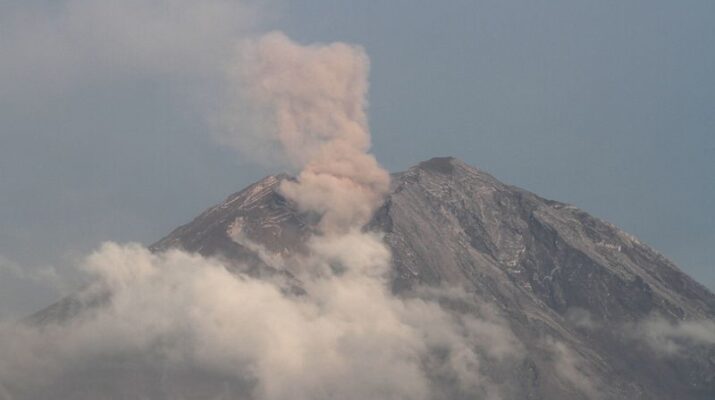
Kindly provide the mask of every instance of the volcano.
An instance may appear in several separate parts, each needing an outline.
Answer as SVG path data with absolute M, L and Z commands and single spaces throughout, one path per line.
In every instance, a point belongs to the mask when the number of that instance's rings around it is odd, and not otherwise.
M 709 332 L 715 318 L 715 295 L 681 271 L 675 264 L 628 233 L 573 206 L 539 197 L 528 191 L 502 183 L 494 177 L 455 158 L 445 157 L 425 161 L 403 172 L 392 174 L 390 193 L 364 230 L 381 233 L 393 256 L 388 286 L 396 297 L 415 298 L 436 289 L 457 288 L 466 294 L 457 300 L 441 299 L 442 306 L 457 314 L 481 313 L 486 309 L 500 317 L 519 341 L 518 357 L 485 357 L 479 370 L 499 386 L 501 399 L 567 400 L 576 399 L 715 399 L 715 332 Z M 288 175 L 274 175 L 263 179 L 234 194 L 149 247 L 156 254 L 175 248 L 223 260 L 233 272 L 276 282 L 297 297 L 304 291 L 299 274 L 275 260 L 310 251 L 305 242 L 315 233 L 319 216 L 302 212 L 280 193 L 281 181 L 295 179 Z M 31 317 L 39 325 L 71 320 L 89 309 L 101 308 L 106 299 L 71 296 Z M 436 382 L 447 388 L 443 393 L 449 393 L 449 382 Z M 463 398 L 456 392 L 451 398 Z

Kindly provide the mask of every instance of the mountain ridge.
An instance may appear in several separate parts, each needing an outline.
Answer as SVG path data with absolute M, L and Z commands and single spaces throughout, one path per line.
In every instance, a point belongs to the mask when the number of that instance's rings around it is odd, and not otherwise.
M 282 179 L 291 179 L 286 173 L 269 176 L 250 185 L 243 190 L 230 195 L 221 203 L 206 210 L 189 223 L 177 228 L 165 237 L 148 247 L 157 252 L 177 245 L 187 250 L 205 255 L 216 255 L 217 243 L 213 243 L 204 235 L 217 233 L 211 228 L 231 225 L 237 211 L 253 211 L 257 205 L 265 207 L 255 218 L 262 223 L 258 226 L 248 226 L 247 235 L 251 235 L 270 250 L 278 250 L 279 243 L 285 246 L 294 240 L 314 232 L 310 225 L 316 221 L 301 215 L 296 207 L 288 204 L 278 191 Z M 646 245 L 632 235 L 625 232 L 608 222 L 592 216 L 572 205 L 546 199 L 520 188 L 504 184 L 489 174 L 452 157 L 436 157 L 420 163 L 404 172 L 392 174 L 391 193 L 369 225 L 369 229 L 383 229 L 390 226 L 382 226 L 376 221 L 389 209 L 393 197 L 401 192 L 423 172 L 433 172 L 443 176 L 450 176 L 457 169 L 462 174 L 472 175 L 480 183 L 482 190 L 489 190 L 514 193 L 531 213 L 536 212 L 535 202 L 566 214 L 584 224 L 603 230 L 614 238 L 643 253 L 632 255 L 645 257 L 651 261 L 660 261 L 667 264 L 668 268 L 675 271 L 675 281 L 683 288 L 692 290 L 702 295 L 712 314 L 715 309 L 714 297 L 706 287 L 689 277 L 672 262 L 659 252 Z M 618 250 L 618 245 L 604 241 L 595 243 L 601 248 L 589 255 L 608 266 L 615 264 L 607 259 L 613 250 L 624 251 L 623 246 Z M 494 251 L 502 252 L 491 257 L 502 257 L 501 262 L 516 262 L 517 260 L 505 260 L 509 255 L 504 250 L 495 248 L 493 243 L 481 243 L 475 239 L 473 244 L 488 254 Z M 241 252 L 242 246 L 227 237 L 221 239 L 221 251 L 230 253 L 223 256 L 233 257 L 233 251 Z M 294 230 L 276 232 L 275 228 L 284 220 L 296 225 Z M 658 286 L 667 280 L 662 277 L 652 277 L 653 271 L 640 271 L 649 275 L 650 281 Z M 277 235 L 274 242 L 266 239 L 272 235 Z M 621 273 L 625 271 L 612 269 L 612 273 Z M 268 204 L 258 204 L 264 198 Z M 571 233 L 584 235 L 588 231 Z M 240 205 L 234 211 L 231 205 Z M 549 221 L 555 224 L 564 221 Z M 593 234 L 600 233 L 594 229 Z M 525 219 L 532 217 L 526 214 Z

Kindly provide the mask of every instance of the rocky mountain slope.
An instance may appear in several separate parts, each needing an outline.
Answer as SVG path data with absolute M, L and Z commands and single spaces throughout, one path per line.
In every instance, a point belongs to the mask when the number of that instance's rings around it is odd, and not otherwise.
M 570 205 L 544 199 L 532 193 L 500 182 L 490 175 L 453 158 L 435 158 L 392 176 L 392 188 L 385 202 L 366 229 L 382 233 L 393 254 L 391 288 L 398 296 L 417 297 L 440 291 L 440 302 L 453 313 L 480 316 L 510 330 L 516 339 L 500 356 L 486 351 L 481 370 L 497 386 L 504 399 L 715 399 L 715 332 L 708 332 L 715 317 L 715 295 L 679 270 L 672 262 L 625 232 Z M 307 251 L 305 241 L 315 229 L 316 216 L 302 214 L 277 191 L 286 174 L 266 178 L 233 195 L 149 247 L 157 253 L 174 247 L 227 260 L 239 271 L 277 281 L 299 294 L 302 284 L 287 266 L 278 265 L 273 258 Z M 35 316 L 38 321 L 60 320 L 83 308 L 80 300 L 69 298 Z M 458 287 L 460 295 L 443 294 Z

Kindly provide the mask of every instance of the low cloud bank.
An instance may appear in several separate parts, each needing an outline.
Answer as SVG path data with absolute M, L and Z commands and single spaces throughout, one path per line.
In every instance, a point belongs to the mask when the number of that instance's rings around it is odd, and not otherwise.
M 273 284 L 228 272 L 219 261 L 177 251 L 154 255 L 140 245 L 107 243 L 86 259 L 83 269 L 94 277 L 95 283 L 80 295 L 88 298 L 109 295 L 109 301 L 64 323 L 41 326 L 7 325 L 0 330 L 0 383 L 6 398 L 41 398 L 55 392 L 82 393 L 81 388 L 110 388 L 109 398 L 146 394 L 144 385 L 152 384 L 158 399 L 179 395 L 184 384 L 195 380 L 194 385 L 217 381 L 226 393 L 261 399 L 363 399 L 367 398 L 424 399 L 439 397 L 431 385 L 430 374 L 455 383 L 465 393 L 484 393 L 490 385 L 480 372 L 480 361 L 475 344 L 493 349 L 493 356 L 509 356 L 511 349 L 498 346 L 509 338 L 509 330 L 493 322 L 448 314 L 434 301 L 419 299 L 399 299 L 391 295 L 381 279 L 361 272 L 371 258 L 341 260 L 352 273 L 325 276 L 305 282 L 306 295 L 292 296 Z M 162 376 L 158 382 L 143 382 L 142 377 Z M 221 391 L 215 388 L 208 392 L 220 398 Z M 335 260 L 330 253 L 325 259 Z

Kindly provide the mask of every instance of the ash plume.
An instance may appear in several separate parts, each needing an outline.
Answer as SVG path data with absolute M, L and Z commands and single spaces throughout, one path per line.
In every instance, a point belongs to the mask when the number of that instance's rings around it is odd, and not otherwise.
M 246 152 L 253 152 L 254 146 L 246 140 L 257 134 L 264 140 L 271 140 L 282 152 L 290 166 L 301 170 L 297 181 L 284 183 L 282 189 L 285 195 L 306 211 L 313 211 L 322 215 L 321 227 L 327 231 L 344 231 L 354 228 L 359 228 L 367 222 L 389 188 L 389 175 L 368 152 L 370 141 L 366 112 L 369 60 L 362 48 L 341 43 L 302 46 L 292 41 L 282 33 L 274 32 L 244 44 L 240 58 L 241 67 L 234 77 L 244 100 L 238 103 L 246 105 L 252 118 L 243 113 L 246 118 L 224 137 L 226 142 Z M 247 128 L 246 119 L 253 121 Z M 243 134 L 251 129 L 254 134 Z

